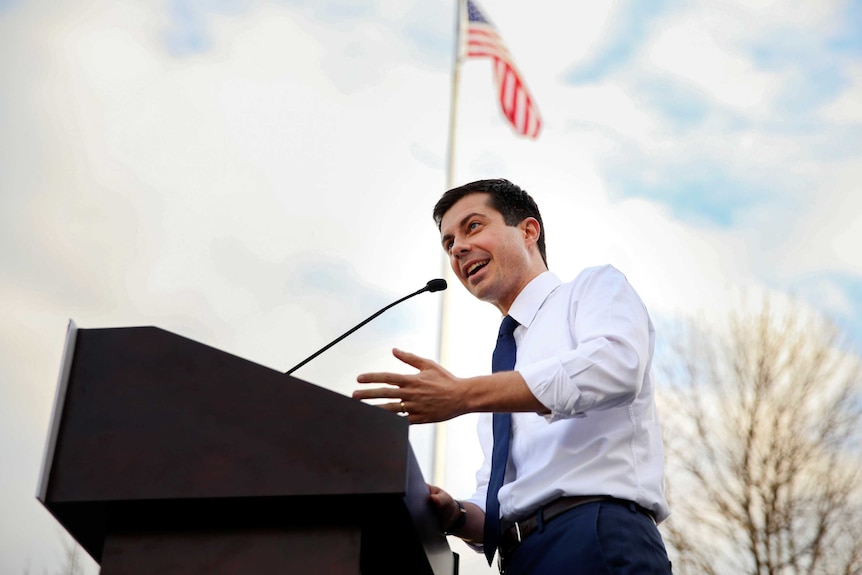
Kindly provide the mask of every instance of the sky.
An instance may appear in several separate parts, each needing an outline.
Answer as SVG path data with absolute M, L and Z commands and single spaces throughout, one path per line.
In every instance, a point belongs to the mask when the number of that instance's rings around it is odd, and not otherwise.
M 160 0 L 0 0 L 0 510 L 0 573 L 54 574 L 63 562 L 64 531 L 35 498 L 68 322 L 87 328 L 153 325 L 283 372 L 369 315 L 436 277 L 448 277 L 430 209 L 446 187 L 456 10 L 454 1 L 382 0 Z M 529 190 L 543 210 L 551 269 L 566 280 L 587 266 L 610 263 L 623 271 L 644 299 L 657 325 L 706 309 L 719 313 L 734 287 L 759 287 L 790 294 L 823 313 L 844 330 L 851 350 L 862 353 L 862 46 L 862 1 L 692 0 L 574 2 L 487 0 L 481 6 L 500 32 L 541 111 L 544 129 L 536 141 L 517 137 L 498 110 L 489 61 L 469 60 L 462 66 L 457 97 L 453 183 L 503 176 Z M 403 369 L 388 353 L 393 346 L 443 361 L 456 376 L 487 372 L 499 314 L 451 281 L 449 291 L 422 295 L 390 311 L 293 375 L 348 396 L 359 372 Z M 427 478 L 466 498 L 480 462 L 472 415 L 441 426 L 414 426 L 410 438 Z M 480 558 L 453 541 L 465 573 L 488 573 Z

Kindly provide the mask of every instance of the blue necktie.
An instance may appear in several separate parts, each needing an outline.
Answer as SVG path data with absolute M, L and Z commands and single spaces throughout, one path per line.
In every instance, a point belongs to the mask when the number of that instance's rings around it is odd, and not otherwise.
M 499 543 L 500 535 L 499 501 L 498 493 L 503 484 L 509 451 L 511 428 L 511 413 L 493 413 L 493 437 L 492 464 L 486 498 L 486 506 L 483 538 L 484 552 L 490 566 Z M 516 345 L 513 333 L 519 323 L 511 317 L 506 315 L 501 324 L 497 342 L 492 359 L 492 372 L 513 370 L 516 362 Z

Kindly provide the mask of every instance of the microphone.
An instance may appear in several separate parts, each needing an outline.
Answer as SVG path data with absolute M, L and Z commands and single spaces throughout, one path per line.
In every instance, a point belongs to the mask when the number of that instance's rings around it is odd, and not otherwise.
M 447 289 L 447 281 L 439 278 L 428 281 L 426 286 L 386 306 L 316 352 L 286 372 L 285 375 L 289 375 L 354 332 L 392 307 L 423 292 L 435 292 Z

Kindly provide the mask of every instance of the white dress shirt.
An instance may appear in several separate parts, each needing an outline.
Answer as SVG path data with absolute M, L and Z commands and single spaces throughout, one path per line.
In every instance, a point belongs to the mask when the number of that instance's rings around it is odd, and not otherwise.
M 609 265 L 584 270 L 571 282 L 563 284 L 552 272 L 545 272 L 529 283 L 518 295 L 508 313 L 520 323 L 514 334 L 517 345 L 516 368 L 536 397 L 552 414 L 516 413 L 512 416 L 512 439 L 504 484 L 499 493 L 501 517 L 517 521 L 558 497 L 569 495 L 606 495 L 634 501 L 652 512 L 659 523 L 670 514 L 664 494 L 664 455 L 650 371 L 654 347 L 654 329 L 644 304 L 621 272 Z M 491 413 L 479 414 L 478 433 L 485 460 L 477 475 L 477 490 L 469 500 L 484 510 L 493 442 Z

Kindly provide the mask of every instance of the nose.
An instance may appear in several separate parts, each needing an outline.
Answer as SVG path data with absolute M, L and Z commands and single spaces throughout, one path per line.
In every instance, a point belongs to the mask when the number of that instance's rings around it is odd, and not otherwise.
M 452 257 L 457 258 L 466 253 L 468 253 L 471 247 L 469 243 L 463 240 L 463 238 L 459 238 L 455 237 L 452 242 L 452 247 L 450 251 Z

